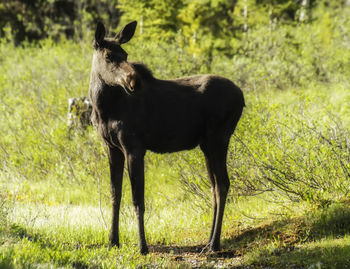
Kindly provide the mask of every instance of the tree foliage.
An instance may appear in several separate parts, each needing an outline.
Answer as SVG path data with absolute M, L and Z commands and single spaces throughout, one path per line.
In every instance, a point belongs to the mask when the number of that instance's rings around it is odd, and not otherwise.
M 97 21 L 102 20 L 106 21 L 108 26 L 114 27 L 119 23 L 120 13 L 116 7 L 117 1 L 115 0 L 110 1 L 106 0 L 49 0 L 8 0 L 0 4 L 0 37 L 6 37 L 13 40 L 15 44 L 19 44 L 25 40 L 32 41 L 50 37 L 58 39 L 62 36 L 69 38 L 81 38 L 88 29 L 94 28 Z
M 136 35 L 143 40 L 152 40 L 156 42 L 172 42 L 185 49 L 195 57 L 206 57 L 210 64 L 214 55 L 218 53 L 233 56 L 239 51 L 246 50 L 246 41 L 251 31 L 261 26 L 269 25 L 272 32 L 279 25 L 288 25 L 295 26 L 302 23 L 309 23 L 315 20 L 319 20 L 320 24 L 324 23 L 325 14 L 330 18 L 334 12 L 349 4 L 348 0 L 335 1 L 323 0 L 319 1 L 311 0 L 174 0 L 81 0 L 52 0 L 48 1 L 40 0 L 11 0 L 0 4 L 0 36 L 12 39 L 18 44 L 25 40 L 31 41 L 48 37 L 58 39 L 62 36 L 80 39 L 92 32 L 97 21 L 103 21 L 110 32 L 116 31 L 120 20 L 123 24 L 136 19 L 140 24 Z M 327 32 L 324 37 L 327 39 Z
M 174 38 L 174 36 L 178 29 L 179 20 L 178 17 L 178 11 L 182 9 L 184 4 L 182 0 L 166 0 L 162 1 L 156 0 L 119 0 L 118 6 L 123 13 L 122 22 L 126 23 L 130 21 L 137 20 L 139 23 L 140 32 L 149 38 L 156 40 L 169 40 Z
M 142 39 L 150 39 L 158 41 L 176 41 L 181 47 L 185 47 L 195 56 L 203 56 L 208 57 L 209 61 L 216 52 L 232 55 L 242 48 L 250 30 L 255 29 L 263 25 L 270 25 L 272 31 L 279 24 L 285 24 L 293 26 L 298 24 L 311 22 L 312 20 L 306 20 L 304 15 L 303 23 L 300 20 L 300 13 L 303 12 L 308 14 L 307 18 L 313 14 L 315 19 L 322 19 L 324 10 L 332 12 L 348 4 L 345 0 L 335 3 L 325 0 L 317 2 L 313 0 L 306 1 L 302 0 L 222 0 L 195 0 L 191 1 L 187 0 L 166 1 L 154 0 L 149 1 L 143 0 L 120 0 L 118 6 L 123 13 L 122 22 L 133 20 L 142 21 L 140 31 Z

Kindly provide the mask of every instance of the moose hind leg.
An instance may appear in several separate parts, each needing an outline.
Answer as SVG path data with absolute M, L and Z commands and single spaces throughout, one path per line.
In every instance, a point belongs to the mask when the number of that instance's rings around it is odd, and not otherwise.
M 210 163 L 209 159 L 208 152 L 207 148 L 205 144 L 201 144 L 200 147 L 203 153 L 204 153 L 206 164 L 208 175 L 209 178 L 211 183 L 212 188 L 213 200 L 213 208 L 212 223 L 210 235 L 209 240 L 209 244 L 210 244 L 213 238 L 213 235 L 216 221 L 217 209 L 217 204 L 216 187 L 214 175 L 212 171 L 212 169 L 214 168 L 210 167 Z
M 129 175 L 131 183 L 133 202 L 137 219 L 138 224 L 139 240 L 139 245 L 141 254 L 148 254 L 148 249 L 145 237 L 144 222 L 144 210 L 145 212 L 144 198 L 144 152 L 140 153 L 128 154 L 127 160 L 128 164 Z
M 213 184 L 214 198 L 215 199 L 214 203 L 215 207 L 214 208 L 213 225 L 212 227 L 209 245 L 211 251 L 216 251 L 220 250 L 220 238 L 223 218 L 226 200 L 227 195 L 230 183 L 227 172 L 226 161 L 228 142 L 223 143 L 223 139 L 215 139 L 211 138 L 210 141 L 207 141 L 206 150 L 204 152 L 206 156 L 208 166 L 211 172 Z M 206 148 L 203 145 L 202 148 Z
M 211 160 L 214 169 L 215 187 L 217 203 L 216 219 L 215 226 L 213 229 L 213 235 L 210 244 L 210 248 L 212 251 L 216 251 L 220 250 L 220 238 L 222 226 L 222 222 L 223 218 L 227 195 L 229 188 L 230 184 L 227 172 L 226 163 L 226 153 L 220 153 L 215 159 Z
M 123 178 L 124 160 L 125 159 L 123 153 L 119 149 L 113 148 L 109 148 L 108 153 L 110 169 L 110 176 L 111 180 L 110 185 L 111 190 L 112 206 L 112 223 L 111 230 L 109 238 L 110 244 L 113 245 L 119 246 L 119 215 L 120 205 L 122 193 L 122 182 Z

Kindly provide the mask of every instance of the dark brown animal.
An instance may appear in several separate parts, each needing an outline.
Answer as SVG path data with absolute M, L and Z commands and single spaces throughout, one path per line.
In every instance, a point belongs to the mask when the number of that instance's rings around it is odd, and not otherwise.
M 92 119 L 108 148 L 111 182 L 111 189 L 113 209 L 112 214 L 112 226 L 110 234 L 110 244 L 119 246 L 118 222 L 121 197 L 124 161 L 126 160 L 132 189 L 133 202 L 138 222 L 139 240 L 140 251 L 144 254 L 148 252 L 144 229 L 144 156 L 147 149 L 158 153 L 173 152 L 192 149 L 199 145 L 205 156 L 209 177 L 212 184 L 214 203 L 213 222 L 210 235 L 209 244 L 210 250 L 217 252 L 220 248 L 220 237 L 225 204 L 230 183 L 226 167 L 226 158 L 230 138 L 241 116 L 244 105 L 243 92 L 229 80 L 222 77 L 211 75 L 200 75 L 169 80 L 160 80 L 155 78 L 147 67 L 142 64 L 127 62 L 127 54 L 120 45 L 127 42 L 133 37 L 137 22 L 128 23 L 114 38 L 105 38 L 105 27 L 99 22 L 95 34 L 94 47 L 89 94 L 93 108 Z

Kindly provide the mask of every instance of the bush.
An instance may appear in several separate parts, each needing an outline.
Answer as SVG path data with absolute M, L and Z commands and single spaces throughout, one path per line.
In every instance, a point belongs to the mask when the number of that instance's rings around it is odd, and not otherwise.
M 349 180 L 350 176 L 350 148 L 349 131 L 340 119 L 325 110 L 316 117 L 312 115 L 315 108 L 311 108 L 306 93 L 305 96 L 299 96 L 300 100 L 295 104 L 290 105 L 268 101 L 271 96 L 263 97 L 259 94 L 258 101 L 253 104 L 249 102 L 236 132 L 231 140 L 227 163 L 231 182 L 231 197 L 235 197 L 270 192 L 272 200 L 281 198 L 281 196 L 293 201 L 307 201 L 319 203 L 324 203 L 325 201 L 346 199 L 350 190 Z M 210 201 L 210 185 L 207 180 L 202 158 L 198 151 L 193 153 L 186 153 L 183 158 L 185 165 L 181 165 L 180 173 L 184 187 L 190 192 L 207 201 Z

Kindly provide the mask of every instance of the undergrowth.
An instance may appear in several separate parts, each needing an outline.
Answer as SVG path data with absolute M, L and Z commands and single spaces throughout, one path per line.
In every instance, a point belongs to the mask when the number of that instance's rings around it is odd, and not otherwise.
M 211 254 L 201 254 L 199 250 L 206 245 L 210 230 L 212 197 L 201 150 L 162 155 L 147 153 L 146 158 L 146 228 L 151 254 L 145 257 L 138 255 L 136 227 L 131 198 L 130 186 L 125 173 L 121 219 L 121 249 L 109 248 L 107 239 L 110 215 L 108 164 L 104 146 L 92 127 L 82 130 L 68 131 L 66 114 L 68 97 L 87 96 L 92 49 L 90 40 L 80 44 L 65 40 L 57 44 L 48 39 L 35 46 L 27 44 L 17 48 L 0 41 L 0 128 L 2 132 L 0 139 L 0 268 L 65 267 L 69 268 L 200 267 L 269 266 L 275 268 L 285 268 L 289 266 L 337 268 L 348 266 L 349 240 L 349 182 L 350 176 L 349 105 L 349 53 L 348 32 L 340 34 L 339 26 L 348 27 L 348 22 L 341 17 L 338 21 L 321 23 L 323 31 L 315 24 L 269 28 L 252 29 L 247 47 L 232 58 L 216 54 L 209 65 L 206 58 L 194 58 L 176 44 L 146 44 L 137 40 L 124 47 L 131 59 L 145 62 L 158 78 L 170 78 L 198 73 L 211 72 L 231 78 L 244 90 L 246 105 L 243 116 L 231 140 L 228 158 L 231 187 L 223 225 L 223 252 Z M 306 31 L 313 33 L 305 36 Z

